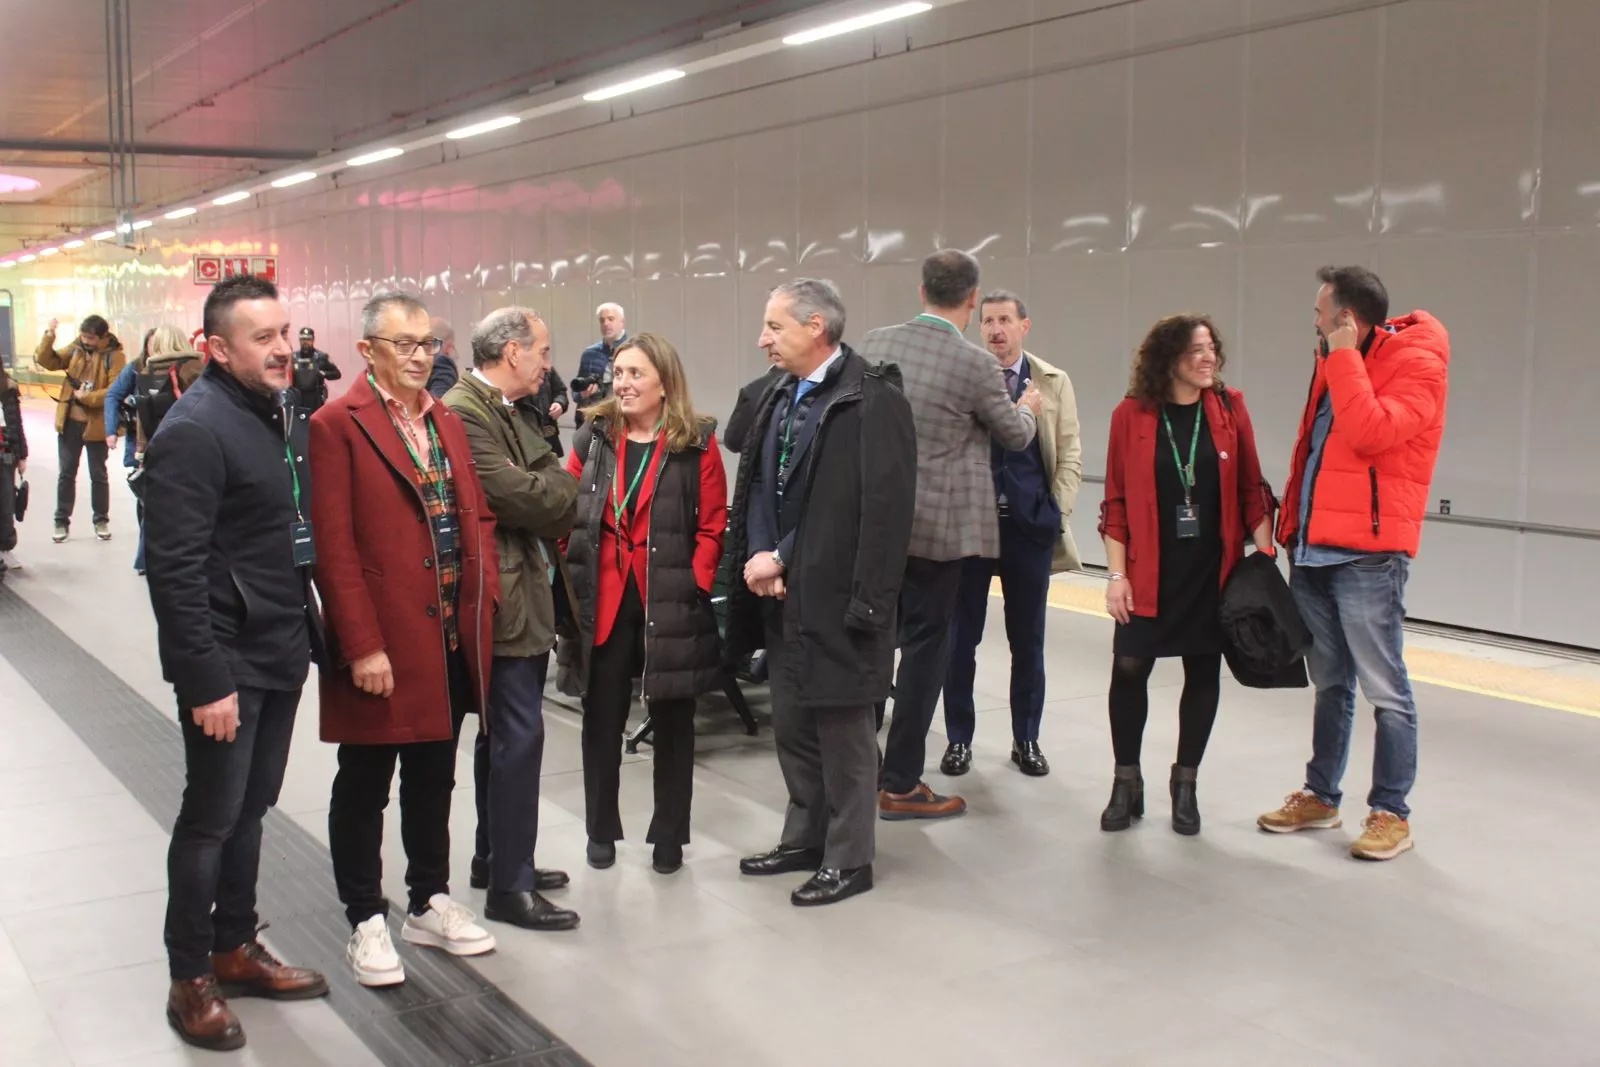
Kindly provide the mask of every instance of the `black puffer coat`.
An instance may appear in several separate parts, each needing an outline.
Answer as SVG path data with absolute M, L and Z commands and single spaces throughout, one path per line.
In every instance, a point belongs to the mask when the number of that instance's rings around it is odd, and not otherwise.
M 642 693 L 646 700 L 683 699 L 722 688 L 721 650 L 716 619 L 708 595 L 700 588 L 695 566 L 702 505 L 701 466 L 715 441 L 708 427 L 698 442 L 681 452 L 666 454 L 649 504 L 648 569 L 645 593 L 647 618 Z M 574 456 L 584 457 L 578 481 L 577 516 L 567 547 L 567 564 L 578 607 L 579 640 L 561 640 L 558 651 L 557 688 L 570 695 L 583 695 L 588 688 L 590 655 L 595 639 L 603 517 L 618 464 L 611 430 L 605 419 L 587 420 L 574 437 Z
M 826 399 L 814 441 L 790 484 L 803 480 L 803 507 L 786 576 L 787 595 L 781 609 L 788 679 L 804 707 L 836 707 L 872 704 L 888 697 L 896 645 L 897 602 L 903 578 L 915 501 L 917 449 L 912 411 L 899 387 L 898 367 L 868 364 L 846 346 L 837 382 Z M 740 463 L 724 560 L 730 593 L 726 651 L 732 663 L 765 645 L 765 614 L 777 610 L 775 602 L 762 602 L 745 584 L 741 570 L 750 556 L 747 523 L 750 483 L 760 463 L 775 400 L 788 395 L 781 382 L 761 398 Z

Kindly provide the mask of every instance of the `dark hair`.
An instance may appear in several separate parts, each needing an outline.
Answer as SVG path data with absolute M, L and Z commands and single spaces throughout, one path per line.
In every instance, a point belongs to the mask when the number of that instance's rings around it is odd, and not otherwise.
M 1376 274 L 1361 266 L 1324 266 L 1317 271 L 1317 278 L 1321 283 L 1331 286 L 1334 303 L 1340 308 L 1348 310 L 1368 325 L 1376 326 L 1385 323 L 1389 316 L 1389 298 L 1385 287 Z
M 206 337 L 221 336 L 225 321 L 233 305 L 241 301 L 263 299 L 275 300 L 279 298 L 278 288 L 271 282 L 253 275 L 242 275 L 227 279 L 213 287 L 205 302 L 203 313 L 203 328 Z
M 104 338 L 110 331 L 109 325 L 106 319 L 98 315 L 90 315 L 82 320 L 79 329 L 80 334 L 85 332 L 94 334 L 98 338 Z
M 1226 360 L 1222 337 L 1210 317 L 1202 314 L 1177 314 L 1160 319 L 1149 331 L 1139 347 L 1132 371 L 1128 395 L 1148 405 L 1159 405 L 1168 398 L 1175 367 L 1192 342 L 1194 331 L 1200 327 L 1208 328 L 1216 349 L 1217 373 L 1215 388 L 1220 393 L 1224 387 L 1220 376 Z
M 1002 303 L 1009 302 L 1015 305 L 1017 316 L 1019 320 L 1027 320 L 1029 316 L 1022 298 L 1017 294 L 1011 291 L 1002 289 L 996 289 L 988 292 L 980 300 L 978 311 L 981 318 L 987 305 L 994 303 Z
M 978 287 L 980 278 L 979 264 L 975 258 L 963 251 L 955 249 L 945 249 L 928 256 L 922 263 L 922 285 L 926 299 L 931 306 L 942 308 L 956 308 L 961 306 Z

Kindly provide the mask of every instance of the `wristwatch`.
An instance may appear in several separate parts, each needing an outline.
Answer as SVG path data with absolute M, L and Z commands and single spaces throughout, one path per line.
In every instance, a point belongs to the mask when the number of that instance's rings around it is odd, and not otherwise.
M 774 549 L 771 553 L 772 561 L 780 567 L 787 568 L 778 550 Z

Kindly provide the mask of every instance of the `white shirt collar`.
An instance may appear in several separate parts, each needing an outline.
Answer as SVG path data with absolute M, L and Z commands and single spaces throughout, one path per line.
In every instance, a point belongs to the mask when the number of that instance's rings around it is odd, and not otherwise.
M 1002 366 L 1002 370 L 1009 370 L 1020 375 L 1022 362 L 1026 359 L 1026 351 L 1019 350 L 1016 360 L 1011 363 Z
M 842 344 L 836 348 L 830 357 L 804 379 L 816 384 L 822 383 L 831 367 L 843 356 Z
M 479 370 L 476 366 L 471 369 L 471 374 L 486 385 L 500 393 L 501 399 L 504 406 L 509 407 L 515 407 L 514 402 L 506 398 L 503 392 Z

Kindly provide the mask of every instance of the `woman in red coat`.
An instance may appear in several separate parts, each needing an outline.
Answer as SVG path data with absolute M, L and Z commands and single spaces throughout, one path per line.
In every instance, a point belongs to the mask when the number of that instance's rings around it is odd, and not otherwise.
M 638 677 L 654 724 L 655 813 L 645 841 L 654 845 L 653 868 L 664 875 L 678 871 L 689 832 L 693 766 L 695 697 L 721 687 L 720 644 L 710 597 L 726 526 L 727 478 L 710 419 L 695 413 L 682 365 L 674 346 L 659 336 L 643 333 L 628 339 L 614 354 L 612 396 L 584 412 L 587 420 L 575 439 L 567 467 L 579 481 L 577 517 L 568 545 L 569 572 L 578 603 L 579 641 L 563 641 L 559 656 L 562 687 L 584 694 L 583 753 L 590 865 L 603 870 L 615 863 L 615 842 L 623 836 L 618 804 L 622 735 L 632 701 L 632 680 Z
M 1241 392 L 1225 387 L 1219 376 L 1225 362 L 1222 339 L 1209 317 L 1175 314 L 1156 323 L 1139 348 L 1128 396 L 1112 414 L 1101 524 L 1108 565 L 1107 611 L 1117 622 L 1109 699 L 1111 731 L 1116 764 L 1111 799 L 1100 820 L 1104 831 L 1124 830 L 1143 813 L 1142 736 L 1148 712 L 1148 682 L 1157 658 L 1182 657 L 1186 679 L 1179 703 L 1179 744 L 1170 782 L 1173 828 L 1184 835 L 1200 832 L 1195 779 L 1219 705 L 1222 638 L 1218 616 L 1220 593 L 1250 537 L 1260 551 L 1271 552 L 1271 494 L 1262 477 L 1252 425 Z
M 339 894 L 354 931 L 348 953 L 357 981 L 369 986 L 402 982 L 405 973 L 388 937 L 381 877 L 383 816 L 398 761 L 402 831 L 408 862 L 409 911 L 401 932 L 405 941 L 472 956 L 494 948 L 494 939 L 448 896 L 450 807 L 455 778 L 457 732 L 466 713 L 482 713 L 488 682 L 494 600 L 500 587 L 493 525 L 460 418 L 425 392 L 432 358 L 429 314 L 410 296 L 377 297 L 363 310 L 363 338 L 358 345 L 370 371 L 310 419 L 311 520 L 316 556 L 315 576 L 327 626 L 327 651 L 320 672 L 321 739 L 340 745 L 329 813 L 329 842 Z

